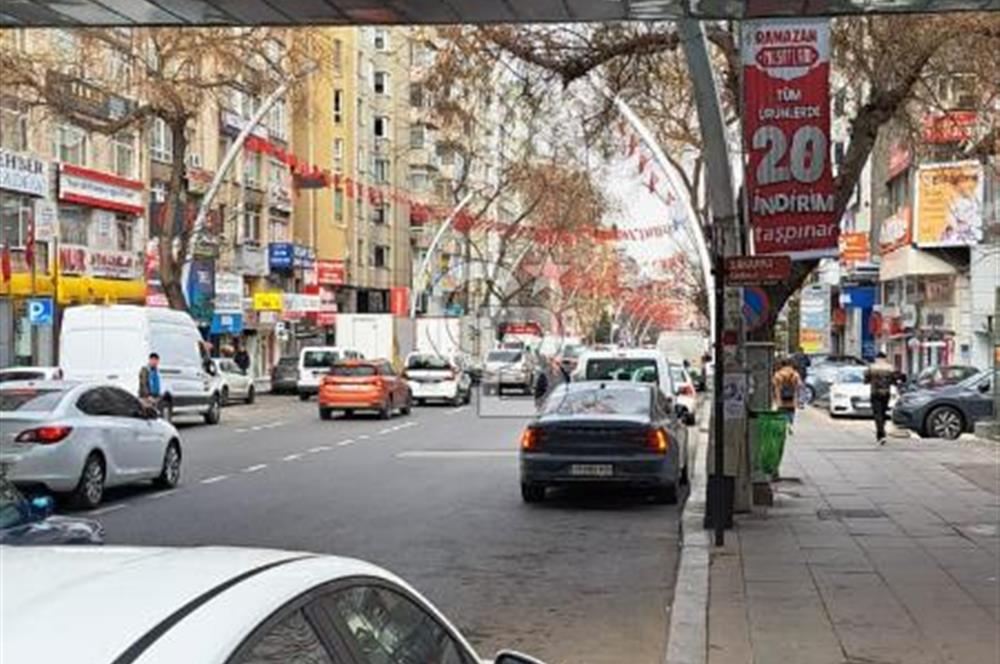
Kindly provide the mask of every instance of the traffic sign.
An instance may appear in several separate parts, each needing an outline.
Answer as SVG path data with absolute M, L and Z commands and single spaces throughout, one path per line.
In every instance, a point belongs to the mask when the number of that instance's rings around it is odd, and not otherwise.
M 53 315 L 54 307 L 52 298 L 31 298 L 27 302 L 28 317 L 30 324 L 38 326 L 50 326 L 53 322 Z
M 742 308 L 745 325 L 748 331 L 752 331 L 761 327 L 767 322 L 771 309 L 770 299 L 767 294 L 762 288 L 753 286 L 743 288 L 743 304 Z
M 769 255 L 765 256 L 739 256 L 727 258 L 725 264 L 725 282 L 727 286 L 757 286 L 781 283 L 789 280 L 791 273 L 791 258 L 786 255 Z

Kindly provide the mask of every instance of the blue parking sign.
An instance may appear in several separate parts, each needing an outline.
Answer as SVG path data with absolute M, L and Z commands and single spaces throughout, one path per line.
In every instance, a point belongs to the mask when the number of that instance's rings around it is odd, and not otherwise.
M 50 326 L 53 322 L 53 313 L 54 307 L 52 298 L 31 298 L 27 302 L 28 317 L 30 324 L 38 326 Z

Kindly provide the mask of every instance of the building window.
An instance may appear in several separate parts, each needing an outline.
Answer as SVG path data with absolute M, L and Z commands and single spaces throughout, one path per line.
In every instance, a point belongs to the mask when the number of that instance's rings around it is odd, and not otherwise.
M 375 158 L 373 161 L 373 176 L 376 182 L 380 184 L 384 184 L 389 182 L 390 170 L 390 160 L 385 158 Z
M 23 247 L 28 242 L 28 222 L 32 212 L 32 199 L 28 197 L 3 193 L 0 197 L 0 243 L 7 247 Z
M 72 205 L 60 205 L 58 211 L 61 242 L 65 244 L 82 245 L 88 245 L 88 232 L 89 220 L 87 212 L 84 208 Z
M 374 119 L 374 126 L 373 133 L 376 138 L 384 138 L 388 137 L 389 131 L 389 118 L 385 116 L 376 116 Z
M 284 100 L 278 99 L 269 111 L 269 120 L 268 124 L 271 137 L 285 142 L 287 135 L 287 123 L 286 108 Z
M 359 144 L 357 147 L 356 166 L 358 174 L 364 174 L 366 171 L 365 152 L 363 146 Z
M 253 206 L 246 206 L 243 216 L 242 233 L 243 243 L 260 244 L 260 234 L 261 228 L 260 224 L 261 218 L 261 213 L 260 208 Z
M 172 163 L 173 157 L 173 152 L 172 131 L 165 121 L 161 118 L 157 117 L 153 121 L 150 128 L 150 155 L 152 160 L 163 163 Z
M 339 89 L 335 89 L 333 93 L 333 119 L 335 124 L 341 124 L 343 120 L 343 90 Z
M 113 137 L 111 141 L 111 169 L 116 175 L 127 178 L 135 178 L 135 168 L 136 164 L 135 153 L 135 135 L 130 132 L 121 132 Z
M 389 267 L 389 255 L 390 249 L 388 246 L 380 245 L 375 245 L 373 253 L 373 265 L 377 268 L 385 268 Z
M 373 40 L 375 51 L 387 51 L 389 48 L 389 36 L 388 31 L 384 28 L 375 28 Z
M 54 131 L 52 152 L 55 158 L 64 163 L 81 166 L 86 165 L 87 149 L 87 135 L 81 128 L 72 125 L 60 124 L 55 127 Z
M 910 203 L 910 171 L 906 170 L 887 183 L 890 213 L 897 214 L 904 208 L 908 207 Z
M 135 217 L 130 215 L 120 214 L 115 215 L 117 247 L 118 251 L 131 252 L 135 251 Z
M 417 124 L 410 127 L 410 147 L 413 149 L 421 149 L 424 147 L 425 139 L 425 126 Z
M 253 188 L 260 188 L 262 184 L 263 158 L 261 153 L 252 151 L 245 151 L 243 158 L 243 180 L 245 186 Z
M 62 57 L 79 58 L 79 45 L 75 31 L 68 29 L 59 29 L 53 31 L 52 38 L 56 49 Z
M 410 83 L 409 93 L 410 105 L 415 108 L 422 108 L 424 105 L 424 90 L 421 83 Z
M 334 73 L 338 76 L 342 75 L 343 69 L 343 54 L 342 56 L 343 48 L 342 41 L 339 39 L 334 39 L 332 43 L 332 62 Z
M 361 127 L 365 126 L 364 106 L 363 99 L 359 98 L 357 100 L 357 126 Z
M 364 239 L 357 239 L 357 260 L 359 267 L 365 267 L 366 264 L 364 250 Z
M 289 222 L 287 217 L 272 214 L 269 216 L 268 229 L 269 234 L 268 239 L 269 242 L 285 242 L 289 240 L 288 234 Z
M 334 190 L 334 217 L 339 222 L 343 222 L 344 210 L 344 194 L 343 190 L 338 188 Z
M 0 146 L 15 151 L 26 151 L 28 143 L 27 138 L 28 114 L 23 111 L 5 107 L 0 107 Z
M 385 224 L 389 223 L 390 217 L 390 208 L 388 203 L 382 203 L 375 206 L 372 210 L 372 222 L 376 224 Z
M 107 66 L 109 79 L 120 90 L 124 90 L 129 88 L 131 84 L 132 74 L 132 67 L 131 60 L 128 54 L 118 49 L 119 48 L 108 48 L 108 57 Z
M 430 184 L 430 176 L 427 168 L 422 166 L 411 166 L 410 171 L 410 186 L 413 191 L 426 191 Z
M 373 79 L 373 89 L 376 95 L 390 95 L 390 76 L 388 72 L 382 71 L 375 71 Z
M 340 138 L 335 138 L 333 144 L 333 170 L 339 172 L 343 172 L 344 144 L 344 139 Z

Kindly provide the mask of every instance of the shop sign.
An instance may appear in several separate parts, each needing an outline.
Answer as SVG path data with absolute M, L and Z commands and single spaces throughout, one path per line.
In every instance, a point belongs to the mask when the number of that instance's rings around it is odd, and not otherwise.
M 346 273 L 344 261 L 340 260 L 335 260 L 317 259 L 316 264 L 317 277 L 319 285 L 325 285 L 340 286 L 346 284 Z
M 188 192 L 196 194 L 203 194 L 207 192 L 214 177 L 214 173 L 200 168 L 195 168 L 188 166 L 185 170 L 186 177 L 188 185 Z
M 139 215 L 144 211 L 142 197 L 143 183 L 138 181 L 130 180 L 109 174 L 68 164 L 61 164 L 59 178 L 59 199 L 84 205 Z
M 803 351 L 808 354 L 817 354 L 828 353 L 830 349 L 831 309 L 830 286 L 815 286 L 804 289 L 801 296 L 800 314 L 800 345 Z
M 744 119 L 744 143 L 748 148 L 746 179 L 749 201 L 749 214 L 756 254 L 788 254 L 797 259 L 836 255 L 839 220 L 833 216 L 834 187 L 830 159 L 830 101 L 829 97 L 830 43 L 829 21 L 825 19 L 770 19 L 746 21 L 742 24 L 742 44 Z
M 234 335 L 241 334 L 244 327 L 243 316 L 239 313 L 213 313 L 210 329 L 210 333 L 215 335 L 224 334 L 230 334 Z
M 739 256 L 726 259 L 725 269 L 726 273 L 725 277 L 726 285 L 731 286 L 755 286 L 780 283 L 788 280 L 791 270 L 791 259 L 787 256 Z
M 320 326 L 330 326 L 335 324 L 335 320 L 338 309 L 336 299 L 336 294 L 332 288 L 324 287 L 320 287 L 319 291 L 320 301 L 320 307 L 316 317 L 317 324 Z
M 33 155 L 19 153 L 0 147 L 0 189 L 7 190 L 34 196 L 43 197 L 47 195 L 49 187 L 49 182 L 47 162 Z
M 213 302 L 215 291 L 215 266 L 213 260 L 195 259 L 189 264 L 186 294 L 189 312 L 192 317 L 197 321 L 210 324 L 212 319 L 213 309 Z
M 923 141 L 930 144 L 940 144 L 959 143 L 971 139 L 978 117 L 976 111 L 961 110 L 929 115 L 923 118 Z
M 404 317 L 409 315 L 410 303 L 410 287 L 400 286 L 398 287 L 391 287 L 390 292 L 390 313 L 395 315 Z
M 849 264 L 860 262 L 866 262 L 870 260 L 869 241 L 869 235 L 865 232 L 855 232 L 853 233 L 841 233 L 839 240 L 840 252 L 840 263 Z
M 321 303 L 320 294 L 292 293 L 285 293 L 283 296 L 283 309 L 285 313 L 302 314 L 302 315 L 319 311 Z
M 268 326 L 272 327 L 277 325 L 279 322 L 279 311 L 274 311 L 265 310 L 258 313 L 258 321 L 261 326 Z
M 59 259 L 60 273 L 68 275 L 81 275 L 86 273 L 88 258 L 88 250 L 86 246 L 72 245 L 63 244 L 59 248 Z
M 313 248 L 296 244 L 293 249 L 293 266 L 297 269 L 313 269 L 315 264 L 315 252 Z
M 89 273 L 95 276 L 122 279 L 132 279 L 140 276 L 140 262 L 137 255 L 131 252 L 94 250 L 89 250 Z
M 952 330 L 952 313 L 953 309 L 949 307 L 921 307 L 921 329 L 931 328 L 938 330 Z
M 283 307 L 283 293 L 279 292 L 270 292 L 262 291 L 254 293 L 253 298 L 253 309 L 256 311 L 281 311 Z
M 291 243 L 270 243 L 268 246 L 268 262 L 269 266 L 272 271 L 288 271 L 292 269 L 294 264 L 294 245 Z
M 46 242 L 54 240 L 57 236 L 58 232 L 57 213 L 57 207 L 55 203 L 48 199 L 39 199 L 34 202 L 34 218 L 35 240 L 41 242 Z
M 912 238 L 911 210 L 908 206 L 900 209 L 897 213 L 883 220 L 880 236 L 880 253 L 884 255 L 911 243 Z
M 215 278 L 215 290 L 214 311 L 215 315 L 224 314 L 242 314 L 243 287 L 243 280 L 241 276 L 227 272 L 217 272 Z
M 959 162 L 923 165 L 917 170 L 915 236 L 916 245 L 922 247 L 969 246 L 979 243 L 983 237 L 983 167 L 978 161 Z

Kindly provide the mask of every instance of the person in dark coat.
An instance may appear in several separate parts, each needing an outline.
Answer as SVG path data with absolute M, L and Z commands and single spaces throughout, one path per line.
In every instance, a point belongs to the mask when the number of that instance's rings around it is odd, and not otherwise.
M 234 363 L 240 368 L 243 374 L 247 374 L 251 364 L 251 358 L 245 348 L 241 346 L 236 351 L 233 358 Z

